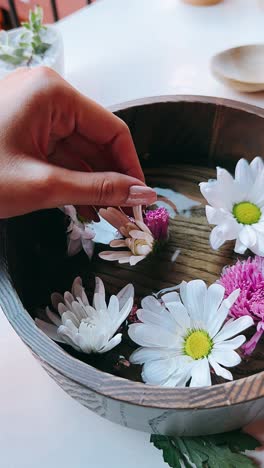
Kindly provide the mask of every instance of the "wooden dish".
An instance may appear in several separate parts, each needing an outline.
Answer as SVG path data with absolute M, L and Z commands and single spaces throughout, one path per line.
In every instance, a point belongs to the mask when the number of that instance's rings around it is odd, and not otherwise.
M 109 374 L 75 358 L 51 340 L 37 328 L 32 317 L 37 307 L 47 305 L 50 293 L 58 289 L 65 290 L 69 288 L 74 277 L 81 272 L 83 278 L 87 276 L 88 270 L 99 273 L 110 292 L 114 292 L 133 278 L 138 296 L 181 281 L 199 277 L 211 283 L 218 277 L 223 266 L 234 261 L 232 246 L 227 244 L 216 254 L 209 249 L 208 240 L 210 229 L 199 207 L 191 219 L 180 214 L 174 224 L 172 242 L 182 250 L 175 264 L 169 261 L 174 248 L 173 243 L 162 260 L 148 260 L 140 263 L 138 269 L 106 263 L 97 259 L 90 265 L 86 257 L 82 254 L 70 259 L 65 255 L 66 244 L 64 220 L 59 210 L 48 210 L 10 220 L 2 227 L 2 256 L 0 284 L 0 304 L 13 327 L 51 377 L 71 396 L 96 413 L 122 425 L 153 433 L 185 435 L 198 435 L 228 431 L 245 425 L 264 416 L 264 354 L 260 352 L 255 360 L 253 372 L 260 371 L 245 378 L 243 368 L 235 381 L 204 388 L 175 388 L 166 389 L 154 387 Z M 118 106 L 117 113 L 129 126 L 142 163 L 150 183 L 172 187 L 192 198 L 202 202 L 197 183 L 214 175 L 214 167 L 219 164 L 232 169 L 236 161 L 243 155 L 251 159 L 257 155 L 264 155 L 264 110 L 246 104 L 220 99 L 192 96 L 164 96 L 137 101 Z
M 183 0 L 184 2 L 185 3 L 190 4 L 196 6 L 209 6 L 217 4 L 221 2 L 223 0 Z
M 251 45 L 245 45 L 225 50 L 215 55 L 211 62 L 211 69 L 214 76 L 223 83 L 241 92 L 256 92 L 264 90 L 264 44 L 255 44 Z

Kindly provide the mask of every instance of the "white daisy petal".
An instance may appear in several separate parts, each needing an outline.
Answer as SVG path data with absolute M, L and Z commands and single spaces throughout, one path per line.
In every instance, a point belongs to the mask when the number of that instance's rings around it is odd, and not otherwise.
M 244 254 L 247 249 L 247 246 L 243 244 L 240 240 L 241 239 L 237 239 L 235 245 L 234 251 L 237 253 L 242 254 Z
M 203 182 L 199 184 L 201 192 L 204 197 L 210 205 L 216 208 L 223 208 L 230 211 L 231 207 L 230 200 L 226 194 L 219 189 L 219 184 L 217 184 L 217 181 L 211 181 L 209 182 Z
M 209 361 L 216 374 L 217 375 L 222 377 L 227 380 L 233 380 L 233 376 L 232 376 L 231 372 L 224 368 L 220 366 L 212 356 L 209 356 Z
M 170 377 L 175 370 L 175 356 L 170 358 L 154 361 L 149 361 L 144 364 L 142 372 L 142 379 L 149 384 L 154 385 L 160 385 Z
M 225 324 L 220 332 L 215 336 L 214 341 L 216 343 L 220 343 L 220 342 L 228 339 L 233 337 L 237 335 L 254 324 L 252 317 L 246 315 L 234 320 L 230 320 Z
M 129 359 L 131 363 L 136 364 L 143 364 L 148 361 L 167 359 L 173 356 L 177 356 L 175 350 L 171 350 L 167 348 L 150 348 L 152 347 L 147 348 L 141 347 L 136 350 L 131 354 Z
M 206 285 L 204 281 L 200 280 L 193 280 L 188 282 L 186 288 L 186 302 L 184 304 L 192 320 L 195 322 L 202 320 L 204 315 L 204 308 L 207 291 Z
M 215 208 L 209 205 L 206 205 L 205 209 L 207 220 L 209 224 L 217 224 L 222 223 L 222 221 L 226 218 L 230 218 L 231 216 L 231 214 L 223 209 Z
M 258 175 L 264 168 L 264 166 L 263 161 L 261 157 L 256 157 L 251 161 L 250 165 L 251 173 L 254 181 Z
M 161 298 L 165 305 L 168 303 L 173 302 L 178 302 L 180 301 L 180 297 L 179 293 L 175 291 L 173 291 L 163 294 Z
M 158 325 L 158 327 L 161 323 L 161 313 L 162 315 L 162 326 L 173 333 L 173 332 L 177 333 L 177 326 L 175 322 L 171 316 L 167 311 L 160 311 L 158 314 L 157 312 L 145 309 L 138 309 L 137 312 L 137 316 L 140 321 L 146 324 Z
M 191 370 L 190 366 L 185 366 L 185 367 L 182 372 L 178 370 L 171 375 L 167 380 L 162 383 L 162 386 L 167 388 L 172 387 L 182 387 L 186 386 L 187 382 L 190 380 Z
M 221 305 L 218 310 L 211 319 L 210 321 L 209 319 L 207 324 L 209 333 L 212 338 L 215 336 L 226 319 L 230 309 L 237 299 L 240 293 L 240 289 L 238 289 L 234 291 L 225 299 L 224 299 Z
M 240 230 L 239 235 L 239 239 L 243 245 L 244 244 L 248 248 L 252 249 L 251 248 L 256 244 L 257 240 L 257 236 L 255 231 L 251 226 L 247 225 L 246 225 Z
M 240 159 L 237 164 L 236 166 L 235 173 L 235 177 L 236 181 L 240 183 L 243 188 L 247 193 L 250 188 L 251 188 L 253 181 L 253 176 L 252 178 L 251 170 L 249 170 L 249 165 L 248 161 L 244 159 Z
M 210 386 L 211 384 L 211 378 L 209 365 L 208 361 L 205 357 L 204 359 L 197 360 L 194 364 L 191 370 L 191 378 L 190 387 L 195 387 Z
M 217 174 L 217 181 L 228 186 L 229 189 L 233 184 L 234 180 L 232 176 L 226 169 L 219 167 L 216 168 Z
M 141 300 L 141 305 L 143 309 L 147 309 L 158 312 L 159 313 L 163 308 L 161 304 L 157 299 L 152 296 L 147 296 Z
M 229 350 L 219 350 L 213 349 L 211 355 L 212 357 L 218 364 L 229 367 L 233 367 L 237 365 L 241 362 L 241 359 L 239 355 L 233 350 L 227 349 Z
M 257 240 L 256 244 L 252 247 L 251 248 L 252 252 L 262 257 L 264 256 L 264 237 L 263 233 L 258 233 L 257 238 Z M 255 226 L 254 227 L 255 229 Z
M 264 200 L 263 188 L 264 182 L 264 170 L 263 170 L 259 172 L 259 173 L 255 180 L 255 181 L 249 193 L 248 198 L 251 202 L 256 204 L 259 206 L 263 206 Z
M 222 246 L 227 239 L 226 238 L 221 227 L 222 226 L 218 226 L 214 227 L 210 234 L 210 241 L 211 247 L 215 250 L 216 250 Z
M 160 347 L 177 348 L 177 343 L 174 334 L 169 332 L 165 329 L 155 325 L 148 325 L 140 323 L 136 323 L 129 326 L 128 333 L 129 337 L 134 341 L 141 346 Z
M 178 302 L 174 303 L 168 303 L 167 305 L 167 309 L 169 310 L 172 317 L 177 325 L 181 329 L 185 330 L 191 327 L 191 322 L 190 317 L 185 307 L 182 303 Z
M 219 284 L 215 283 L 208 288 L 207 293 L 205 300 L 204 313 L 203 320 L 205 324 L 211 323 L 210 322 L 211 318 L 214 313 L 217 314 L 217 311 L 221 304 L 224 297 L 225 289 L 224 287 Z
M 219 344 L 217 341 L 214 345 L 214 349 L 220 350 L 224 350 L 233 349 L 233 350 L 237 349 L 242 346 L 242 344 L 246 341 L 246 337 L 244 335 L 240 335 L 226 341 L 221 341 Z

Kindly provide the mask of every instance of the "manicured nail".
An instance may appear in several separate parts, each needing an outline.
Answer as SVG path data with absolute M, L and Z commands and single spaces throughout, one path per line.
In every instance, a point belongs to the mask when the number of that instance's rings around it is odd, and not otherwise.
M 126 202 L 129 205 L 141 205 L 139 204 L 147 205 L 153 203 L 157 200 L 157 196 L 155 191 L 151 188 L 146 186 L 131 186 L 129 190 L 129 195 Z

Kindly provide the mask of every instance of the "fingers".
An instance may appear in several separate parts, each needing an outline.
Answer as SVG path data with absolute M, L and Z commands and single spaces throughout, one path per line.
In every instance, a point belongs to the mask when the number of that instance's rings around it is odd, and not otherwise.
M 82 136 L 95 143 L 101 145 L 107 145 L 109 152 L 109 157 L 112 153 L 112 160 L 117 171 L 137 178 L 144 182 L 144 177 L 130 132 L 126 124 L 116 116 L 96 103 L 78 93 L 76 97 L 76 129 Z
M 156 194 L 154 190 L 145 186 L 142 182 L 135 178 L 114 172 L 107 172 L 87 173 L 62 169 L 55 166 L 50 166 L 50 176 L 47 181 L 50 189 L 43 192 L 47 195 L 43 200 L 44 208 L 59 206 L 65 204 L 82 205 L 105 206 L 127 206 L 148 205 L 156 202 Z

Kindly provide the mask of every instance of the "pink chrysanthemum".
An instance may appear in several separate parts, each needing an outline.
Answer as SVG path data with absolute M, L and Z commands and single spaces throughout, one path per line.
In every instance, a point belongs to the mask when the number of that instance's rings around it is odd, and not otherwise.
M 219 281 L 225 288 L 225 295 L 227 296 L 236 289 L 240 288 L 241 291 L 238 298 L 230 310 L 229 315 L 234 318 L 237 318 L 246 315 L 250 315 L 253 319 L 256 327 L 256 331 L 252 338 L 243 346 L 244 354 L 251 354 L 254 350 L 261 337 L 264 332 L 264 258 L 256 256 L 255 258 L 249 258 L 244 261 L 237 261 L 235 265 L 225 268 Z
M 169 218 L 169 214 L 167 210 L 162 207 L 155 210 L 151 210 L 146 213 L 144 220 L 145 223 L 153 234 L 155 240 L 166 240 L 168 237 Z

